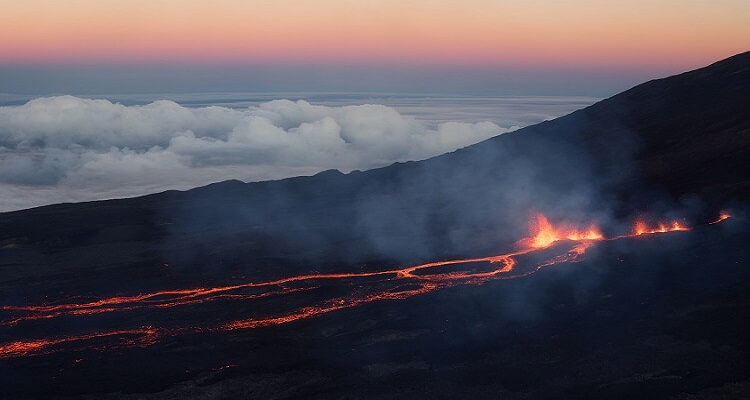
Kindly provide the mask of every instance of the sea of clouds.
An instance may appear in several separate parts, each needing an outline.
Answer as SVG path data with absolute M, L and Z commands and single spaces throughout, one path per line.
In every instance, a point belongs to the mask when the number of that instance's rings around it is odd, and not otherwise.
M 375 104 L 345 105 L 316 105 L 306 101 L 275 100 L 240 108 L 217 106 L 186 107 L 167 99 L 140 105 L 125 105 L 102 99 L 90 99 L 71 96 L 35 98 L 22 105 L 0 107 L 0 212 L 59 202 L 90 200 L 138 195 L 170 189 L 184 189 L 227 179 L 255 181 L 309 174 L 332 168 L 347 171 L 383 166 L 399 161 L 424 159 L 460 148 L 518 128 L 518 125 L 502 126 L 495 122 L 429 121 L 401 114 L 396 108 Z

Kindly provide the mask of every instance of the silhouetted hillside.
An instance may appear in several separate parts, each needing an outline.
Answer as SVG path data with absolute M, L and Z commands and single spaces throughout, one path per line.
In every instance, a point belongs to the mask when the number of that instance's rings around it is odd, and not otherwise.
M 640 212 L 710 213 L 750 197 L 750 113 L 746 105 L 750 94 L 750 53 L 743 53 L 699 70 L 648 82 L 567 116 L 516 131 L 433 159 L 347 174 L 330 171 L 313 176 L 259 183 L 223 182 L 184 192 L 171 192 L 130 199 L 50 206 L 0 215 L 0 241 L 10 243 L 17 249 L 83 249 L 126 241 L 148 249 L 146 254 L 175 263 L 230 263 L 239 258 L 291 257 L 296 260 L 337 259 L 346 262 L 362 262 L 374 259 L 404 260 L 456 253 L 468 249 L 491 248 L 524 235 L 529 211 L 544 211 L 552 216 L 605 222 Z M 201 254 L 217 256 L 208 262 Z

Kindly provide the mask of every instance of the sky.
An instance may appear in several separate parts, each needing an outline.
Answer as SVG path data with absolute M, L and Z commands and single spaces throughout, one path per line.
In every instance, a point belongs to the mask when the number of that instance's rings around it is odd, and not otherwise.
M 566 1 L 544 0 L 507 1 L 449 0 L 329 0 L 307 1 L 273 0 L 266 1 L 228 0 L 199 1 L 191 0 L 35 0 L 13 1 L 3 0 L 0 21 L 1 52 L 6 63 L 77 63 L 83 60 L 135 64 L 146 62 L 168 63 L 267 62 L 411 64 L 432 63 L 463 66 L 528 65 L 550 64 L 558 66 L 628 66 L 640 68 L 702 63 L 746 49 L 750 32 L 747 22 L 750 5 L 742 0 L 684 1 L 671 0 L 653 1 L 622 0 L 604 1 L 578 0 Z
M 7 93 L 72 94 L 159 91 L 163 92 L 254 90 L 321 91 L 391 91 L 508 94 L 608 95 L 644 80 L 692 69 L 750 48 L 750 3 L 744 0 L 682 1 L 609 0 L 527 1 L 479 0 L 320 0 L 314 1 L 260 0 L 95 0 L 0 0 L 0 91 Z

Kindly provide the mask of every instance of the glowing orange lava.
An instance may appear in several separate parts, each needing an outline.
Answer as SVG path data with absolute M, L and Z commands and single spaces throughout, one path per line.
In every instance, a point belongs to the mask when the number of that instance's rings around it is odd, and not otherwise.
M 586 230 L 580 230 L 576 228 L 566 226 L 560 227 L 556 227 L 550 223 L 548 219 L 542 214 L 537 214 L 536 218 L 532 221 L 530 229 L 533 236 L 530 238 L 522 240 L 522 244 L 525 244 L 533 248 L 545 248 L 560 240 L 570 240 L 574 241 L 593 240 L 601 240 L 605 238 L 598 228 L 592 225 Z
M 149 327 L 144 327 L 137 329 L 119 330 L 103 332 L 74 336 L 51 339 L 41 339 L 25 341 L 17 341 L 4 344 L 0 344 L 0 358 L 14 357 L 34 354 L 32 355 L 46 354 L 53 351 L 50 347 L 66 343 L 77 342 L 110 337 L 118 337 L 122 342 L 119 346 L 115 345 L 111 347 L 143 347 L 151 345 L 157 342 L 159 334 L 159 330 Z
M 669 223 L 660 223 L 655 226 L 648 226 L 644 221 L 638 220 L 634 225 L 633 231 L 633 235 L 639 235 L 659 233 L 663 233 L 681 231 L 685 231 L 689 230 L 686 226 L 681 223 L 677 221 L 673 221 Z
M 313 274 L 292 276 L 264 282 L 248 282 L 223 286 L 165 290 L 126 296 L 117 296 L 93 301 L 19 306 L 0 306 L 0 311 L 10 314 L 11 318 L 0 322 L 0 327 L 10 329 L 22 323 L 33 323 L 38 320 L 52 320 L 65 316 L 72 318 L 92 318 L 100 314 L 146 309 L 167 309 L 218 301 L 253 302 L 274 296 L 299 296 L 302 292 L 316 290 L 327 284 L 342 288 L 352 288 L 352 294 L 326 299 L 317 304 L 304 306 L 270 315 L 225 321 L 213 326 L 189 327 L 167 329 L 150 327 L 126 328 L 67 336 L 13 341 L 0 345 L 0 358 L 18 357 L 45 354 L 79 348 L 93 341 L 111 340 L 115 343 L 99 348 L 128 347 L 142 347 L 156 343 L 162 338 L 188 333 L 215 332 L 273 326 L 318 316 L 335 311 L 383 300 L 397 300 L 460 285 L 479 285 L 493 280 L 522 278 L 554 265 L 577 262 L 596 241 L 622 239 L 648 234 L 689 230 L 686 226 L 676 221 L 649 227 L 644 221 L 637 221 L 631 234 L 606 238 L 595 225 L 582 229 L 567 225 L 555 226 L 541 213 L 532 219 L 529 237 L 518 242 L 519 250 L 493 256 L 439 261 L 406 267 L 368 272 Z M 708 223 L 714 224 L 730 218 L 728 214 L 722 213 L 718 220 Z M 550 251 L 563 253 L 548 258 Z M 468 270 L 451 270 L 461 265 Z M 248 294 L 247 290 L 262 291 Z
M 714 224 L 719 223 L 732 217 L 731 216 L 731 215 L 725 212 L 722 212 L 717 219 L 713 221 L 708 223 L 709 224 Z

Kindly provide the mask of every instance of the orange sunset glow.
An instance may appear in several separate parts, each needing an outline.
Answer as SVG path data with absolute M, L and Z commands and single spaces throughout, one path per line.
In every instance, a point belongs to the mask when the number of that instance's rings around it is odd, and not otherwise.
M 166 0 L 143 2 L 135 8 L 132 1 L 100 1 L 72 0 L 63 2 L 33 0 L 21 2 L 3 2 L 0 18 L 0 64 L 95 62 L 137 63 L 148 62 L 276 63 L 280 62 L 410 64 L 432 63 L 454 65 L 652 66 L 691 66 L 744 50 L 750 44 L 749 3 L 743 1 L 693 2 L 663 1 L 659 2 L 623 1 L 595 3 L 581 0 L 564 2 L 450 1 L 362 1 L 328 0 L 312 2 L 219 0 L 210 2 Z

